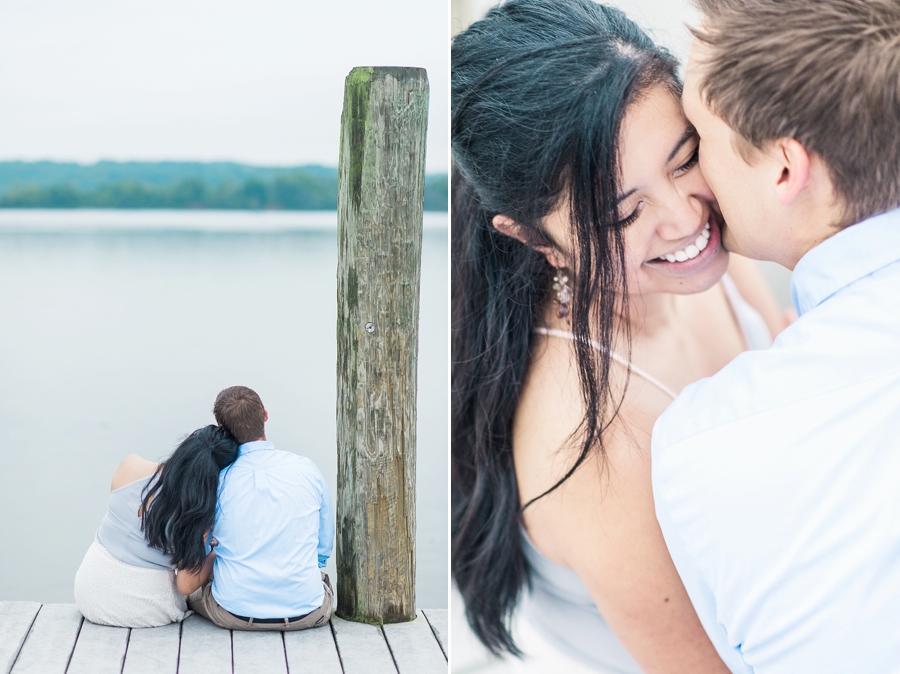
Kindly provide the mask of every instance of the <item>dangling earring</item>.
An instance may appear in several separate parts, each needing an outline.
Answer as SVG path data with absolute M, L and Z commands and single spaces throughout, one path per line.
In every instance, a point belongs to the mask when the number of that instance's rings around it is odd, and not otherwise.
M 563 268 L 557 268 L 554 280 L 553 288 L 556 292 L 557 313 L 559 318 L 568 318 L 571 310 L 572 290 L 568 283 L 569 279 Z

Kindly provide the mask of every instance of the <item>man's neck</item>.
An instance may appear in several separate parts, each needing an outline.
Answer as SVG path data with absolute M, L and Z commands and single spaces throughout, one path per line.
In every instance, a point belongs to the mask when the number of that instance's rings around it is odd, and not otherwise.
M 788 245 L 782 252 L 784 260 L 776 259 L 775 261 L 792 270 L 803 256 L 817 246 L 843 229 L 847 224 L 847 211 L 842 199 L 838 197 L 830 179 L 821 178 L 828 172 L 823 163 L 817 171 L 821 179 L 812 182 L 797 199 L 791 208 L 782 214 L 786 227 Z
M 843 229 L 842 222 L 844 221 L 843 210 L 829 204 L 808 211 L 791 218 L 791 223 L 787 228 L 787 245 L 782 248 L 777 259 L 773 256 L 774 261 L 792 270 L 803 256 L 811 250 Z

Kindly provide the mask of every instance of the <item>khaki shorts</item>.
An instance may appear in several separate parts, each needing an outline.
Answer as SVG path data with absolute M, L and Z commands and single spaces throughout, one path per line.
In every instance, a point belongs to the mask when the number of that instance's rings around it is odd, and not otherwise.
M 208 619 L 219 627 L 235 630 L 260 631 L 294 631 L 317 627 L 327 624 L 331 616 L 334 602 L 334 597 L 328 574 L 322 573 L 325 595 L 321 606 L 299 619 L 289 622 L 286 617 L 282 623 L 260 623 L 251 618 L 246 620 L 237 617 L 220 606 L 213 597 L 211 590 L 212 578 L 201 588 L 189 596 L 188 601 L 189 608 Z

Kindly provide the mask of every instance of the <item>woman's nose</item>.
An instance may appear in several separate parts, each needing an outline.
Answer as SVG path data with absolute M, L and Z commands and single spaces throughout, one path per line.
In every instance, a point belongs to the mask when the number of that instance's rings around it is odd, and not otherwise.
M 710 210 L 698 196 L 680 194 L 675 196 L 665 209 L 658 209 L 660 218 L 656 233 L 663 239 L 674 241 L 685 238 L 697 233 L 704 224 Z
M 658 231 L 659 236 L 674 241 L 695 234 L 704 224 L 709 215 L 714 196 L 700 169 L 696 167 L 687 174 L 670 184 L 670 189 L 663 207 L 660 211 L 660 225 Z

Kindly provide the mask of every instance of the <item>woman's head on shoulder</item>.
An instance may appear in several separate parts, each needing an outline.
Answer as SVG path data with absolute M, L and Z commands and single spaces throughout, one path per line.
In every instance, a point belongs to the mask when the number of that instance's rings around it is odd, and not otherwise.
M 232 463 L 237 456 L 237 439 L 222 425 L 209 424 L 196 430 L 187 436 L 179 445 L 163 466 L 181 462 L 189 464 L 193 456 L 202 453 L 207 453 L 222 470 Z
M 143 493 L 142 506 L 144 534 L 149 544 L 171 555 L 177 569 L 200 570 L 206 557 L 204 538 L 214 525 L 220 473 L 234 463 L 238 457 L 238 445 L 229 431 L 221 426 L 209 425 L 194 431 L 181 442 L 169 458 L 162 463 L 158 479 L 150 483 Z

